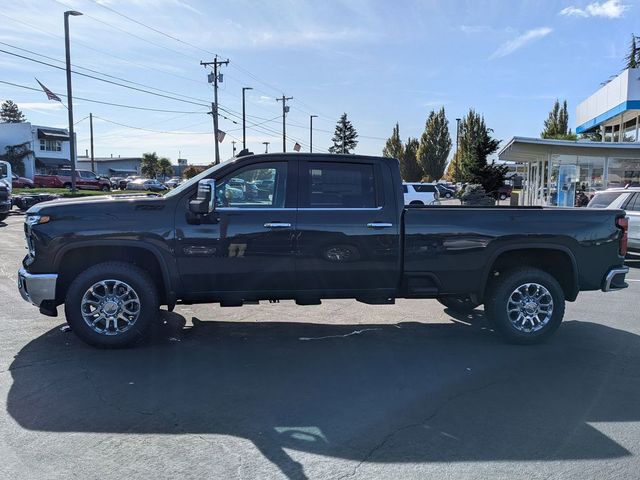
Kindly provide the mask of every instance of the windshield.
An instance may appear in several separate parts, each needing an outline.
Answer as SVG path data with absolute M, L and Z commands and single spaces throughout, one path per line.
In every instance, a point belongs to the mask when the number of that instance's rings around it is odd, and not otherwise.
M 194 185 L 201 180 L 210 177 L 211 175 L 229 162 L 236 158 L 233 158 L 211 167 L 207 169 L 195 176 L 181 184 L 166 194 L 165 197 L 171 197 L 180 194 Z

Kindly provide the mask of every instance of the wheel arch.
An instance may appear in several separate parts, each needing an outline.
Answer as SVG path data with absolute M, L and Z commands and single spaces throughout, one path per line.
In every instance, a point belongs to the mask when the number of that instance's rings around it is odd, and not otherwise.
M 554 244 L 539 244 L 524 246 L 506 246 L 495 252 L 487 263 L 483 276 L 482 298 L 485 297 L 491 277 L 502 270 L 516 266 L 539 268 L 553 276 L 559 282 L 568 301 L 574 301 L 579 291 L 578 268 L 573 252 L 567 247 Z
M 175 295 L 170 272 L 160 252 L 151 245 L 142 245 L 138 242 L 130 241 L 120 241 L 118 242 L 84 242 L 80 244 L 75 244 L 59 252 L 55 260 L 56 270 L 59 274 L 56 290 L 56 304 L 63 303 L 68 287 L 76 276 L 90 266 L 109 261 L 121 261 L 133 264 L 145 270 L 158 288 L 158 296 L 161 303 L 171 305 L 175 303 Z

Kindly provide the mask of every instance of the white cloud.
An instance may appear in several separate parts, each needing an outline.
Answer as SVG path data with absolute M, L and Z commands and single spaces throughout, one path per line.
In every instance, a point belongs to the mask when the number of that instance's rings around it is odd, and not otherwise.
M 580 8 L 575 6 L 570 6 L 563 9 L 558 13 L 561 15 L 569 16 L 590 17 L 600 17 L 612 19 L 622 17 L 626 11 L 631 7 L 626 4 L 620 3 L 620 0 L 607 0 L 602 2 L 594 2 L 588 5 L 584 8 Z
M 64 109 L 64 107 L 61 103 L 52 101 L 53 102 L 22 102 L 18 103 L 19 108 L 26 110 L 42 112 L 47 111 L 53 111 L 57 110 Z
M 543 27 L 530 30 L 521 35 L 506 42 L 497 49 L 489 58 L 492 59 L 504 57 L 527 45 L 548 35 L 552 32 L 552 29 L 548 27 Z

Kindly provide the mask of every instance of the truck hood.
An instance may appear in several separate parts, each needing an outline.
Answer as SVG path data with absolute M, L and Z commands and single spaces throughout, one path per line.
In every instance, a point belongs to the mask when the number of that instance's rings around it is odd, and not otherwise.
M 77 213 L 110 214 L 116 215 L 120 212 L 140 209 L 138 207 L 144 208 L 148 205 L 150 210 L 160 209 L 164 208 L 165 199 L 161 196 L 150 194 L 125 194 L 121 195 L 105 195 L 89 197 L 69 198 L 65 198 L 39 203 L 28 209 L 27 214 L 33 214 L 59 216 L 64 216 L 73 215 Z

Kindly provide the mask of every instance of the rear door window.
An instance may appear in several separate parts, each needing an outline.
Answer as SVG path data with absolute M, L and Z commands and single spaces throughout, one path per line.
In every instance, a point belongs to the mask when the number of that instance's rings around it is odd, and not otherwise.
M 588 208 L 606 208 L 621 195 L 625 192 L 602 192 L 604 193 L 599 193 L 595 195 L 593 199 L 588 203 Z
M 302 174 L 307 187 L 300 200 L 299 208 L 374 208 L 378 206 L 374 170 L 374 165 L 367 163 L 308 162 L 306 169 Z
M 626 208 L 627 212 L 628 211 L 640 212 L 640 193 L 636 193 L 634 197 L 628 204 Z
M 418 185 L 414 185 L 414 187 L 417 192 L 424 193 L 433 193 L 437 190 L 436 189 L 435 185 L 429 185 L 422 184 Z

